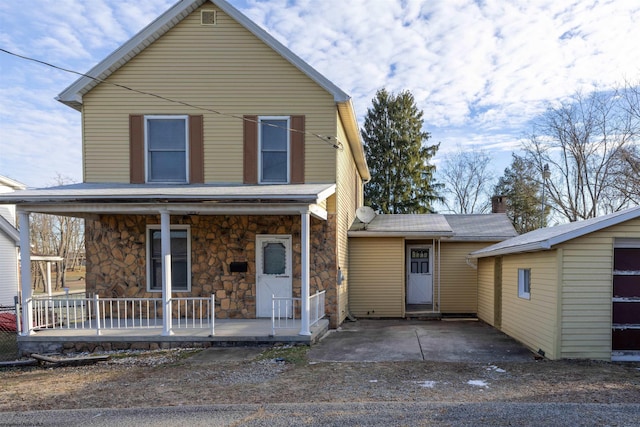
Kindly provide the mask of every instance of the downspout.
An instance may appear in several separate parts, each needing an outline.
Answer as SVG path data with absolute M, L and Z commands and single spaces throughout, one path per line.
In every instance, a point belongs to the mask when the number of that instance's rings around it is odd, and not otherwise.
M 466 264 L 468 265 L 475 270 L 477 270 L 477 261 L 476 259 L 476 263 L 472 262 L 472 259 L 475 259 L 468 256 L 465 259 Z
M 437 276 L 438 282 L 438 311 L 440 314 L 441 310 L 441 239 L 439 236 L 438 241 L 438 278 Z

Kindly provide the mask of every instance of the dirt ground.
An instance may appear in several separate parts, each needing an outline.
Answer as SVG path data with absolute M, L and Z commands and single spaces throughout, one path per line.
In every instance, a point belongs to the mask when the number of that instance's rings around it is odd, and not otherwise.
M 15 411 L 57 409 L 148 407 L 242 403 L 350 402 L 414 401 L 419 402 L 553 402 L 590 403 L 640 403 L 640 363 L 612 363 L 581 361 L 537 361 L 501 364 L 410 362 L 348 363 L 318 363 L 308 360 L 306 347 L 265 349 L 262 354 L 252 360 L 208 363 L 196 362 L 198 349 L 112 354 L 110 360 L 91 365 L 59 367 L 43 366 L 0 369 L 0 411 Z

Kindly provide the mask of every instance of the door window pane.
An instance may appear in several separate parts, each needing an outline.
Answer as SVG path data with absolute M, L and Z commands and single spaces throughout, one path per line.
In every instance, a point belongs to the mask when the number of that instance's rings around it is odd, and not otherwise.
M 429 273 L 429 269 L 428 264 L 430 263 L 422 261 L 424 262 L 421 262 L 421 273 L 425 274 Z
M 264 245 L 263 250 L 263 274 L 284 275 L 286 272 L 286 249 L 284 244 L 271 242 Z

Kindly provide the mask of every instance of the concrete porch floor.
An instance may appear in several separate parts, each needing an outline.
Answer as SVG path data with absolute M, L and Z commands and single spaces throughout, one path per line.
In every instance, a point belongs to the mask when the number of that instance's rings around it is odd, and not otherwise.
M 26 355 L 32 353 L 62 353 L 85 348 L 92 352 L 92 348 L 99 348 L 104 350 L 119 349 L 169 348 L 195 346 L 199 347 L 256 345 L 282 343 L 311 345 L 316 342 L 328 332 L 329 319 L 322 319 L 312 327 L 310 336 L 299 335 L 300 320 L 290 321 L 287 328 L 277 329 L 273 335 L 271 319 L 215 319 L 215 335 L 211 335 L 210 330 L 205 324 L 203 328 L 177 328 L 174 322 L 173 335 L 162 336 L 162 327 L 138 328 L 103 328 L 98 336 L 95 329 L 42 329 L 29 336 L 18 336 L 18 344 L 21 354 Z

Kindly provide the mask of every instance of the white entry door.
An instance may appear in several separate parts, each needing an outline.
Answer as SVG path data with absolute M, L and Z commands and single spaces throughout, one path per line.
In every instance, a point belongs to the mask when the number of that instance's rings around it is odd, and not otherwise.
M 407 260 L 407 304 L 431 304 L 433 301 L 433 287 L 431 253 L 432 246 L 407 246 Z
M 256 317 L 271 317 L 272 313 L 272 296 L 292 298 L 292 265 L 291 236 L 287 235 L 258 235 L 256 239 Z M 290 313 L 291 307 L 290 302 L 288 308 Z

